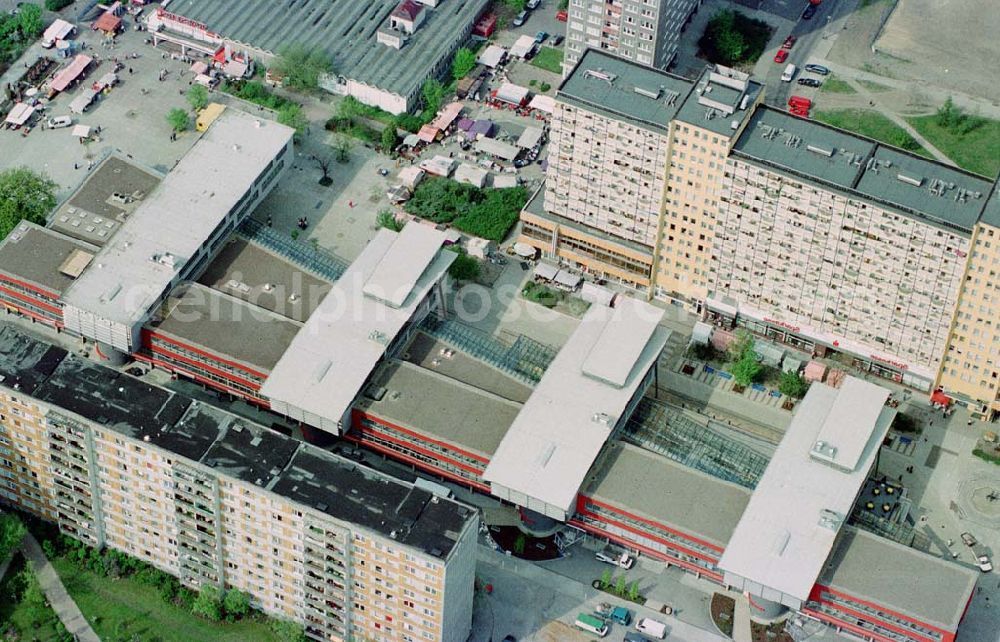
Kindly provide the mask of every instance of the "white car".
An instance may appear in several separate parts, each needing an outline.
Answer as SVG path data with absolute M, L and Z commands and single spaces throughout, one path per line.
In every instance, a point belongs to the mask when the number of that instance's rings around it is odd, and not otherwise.
M 666 638 L 667 632 L 667 628 L 666 624 L 650 618 L 641 618 L 636 621 L 635 626 L 636 630 L 647 635 L 651 636 L 656 639 L 662 639 Z
M 68 116 L 54 116 L 47 120 L 46 124 L 49 129 L 58 129 L 71 126 L 73 123 L 72 117 Z
M 627 570 L 632 568 L 636 562 L 634 557 L 625 552 L 619 554 L 605 550 L 603 551 L 598 551 L 595 556 L 598 561 L 614 565 Z

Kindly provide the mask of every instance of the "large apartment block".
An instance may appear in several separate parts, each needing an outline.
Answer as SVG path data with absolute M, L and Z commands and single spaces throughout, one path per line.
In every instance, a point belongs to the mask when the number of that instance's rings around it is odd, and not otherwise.
M 634 288 L 650 297 L 684 304 L 726 328 L 741 326 L 811 354 L 843 353 L 859 369 L 927 391 L 943 386 L 946 395 L 987 419 L 997 411 L 997 387 L 990 270 L 995 268 L 996 201 L 991 180 L 760 104 L 761 88 L 741 74 L 723 68 L 709 69 L 694 83 L 590 49 L 557 93 L 547 185 L 524 209 L 521 238 L 564 265 Z
M 700 4 L 702 0 L 570 0 L 568 8 L 567 34 L 563 75 L 569 74 L 588 48 L 600 49 L 644 65 L 665 69 L 671 63 L 676 52 L 681 31 Z
M 110 546 L 155 565 L 195 588 L 207 585 L 245 590 L 263 611 L 303 623 L 310 638 L 319 640 L 464 641 L 470 630 L 478 516 L 474 510 L 201 403 L 79 358 L 3 324 L 1 328 L 0 385 L 0 500 L 58 523 L 61 530 L 95 546 Z

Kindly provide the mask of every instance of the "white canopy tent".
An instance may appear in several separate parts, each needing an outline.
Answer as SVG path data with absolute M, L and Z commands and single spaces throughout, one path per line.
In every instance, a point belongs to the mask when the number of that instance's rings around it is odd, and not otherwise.
M 484 188 L 488 174 L 486 170 L 467 163 L 460 163 L 455 172 L 454 178 L 457 182 L 469 184 L 479 188 Z
M 71 133 L 72 137 L 85 138 L 89 137 L 91 129 L 90 127 L 86 125 L 78 124 L 72 129 Z
M 583 280 L 582 276 L 561 269 L 556 275 L 554 281 L 556 284 L 571 291 L 575 290 Z
M 496 97 L 497 100 L 516 105 L 522 105 L 529 94 L 529 89 L 509 82 L 504 84 L 497 90 Z
M 520 242 L 514 244 L 513 249 L 517 255 L 523 258 L 533 258 L 537 254 L 537 250 L 529 244 Z M 537 268 L 536 273 L 537 275 Z
M 553 97 L 539 94 L 533 97 L 529 104 L 529 108 L 539 110 L 550 114 L 554 111 L 555 101 Z
M 17 103 L 5 118 L 5 123 L 7 123 L 19 127 L 23 125 L 28 121 L 35 111 L 34 107 L 26 103 Z
M 518 176 L 511 174 L 495 174 L 493 177 L 492 186 L 496 189 L 500 189 L 513 188 L 518 186 Z
M 504 48 L 497 45 L 490 45 L 479 55 L 478 62 L 483 65 L 490 68 L 495 68 L 500 64 L 501 64 L 507 52 Z
M 510 49 L 510 55 L 514 57 L 523 58 L 532 51 L 536 45 L 535 39 L 529 35 L 521 35 Z
M 551 281 L 556 278 L 559 272 L 557 267 L 547 263 L 538 263 L 533 271 L 535 276 L 544 280 Z M 534 248 L 532 248 L 533 252 Z
M 476 142 L 476 151 L 489 154 L 507 161 L 511 161 L 515 159 L 520 151 L 517 147 L 494 139 L 482 138 Z

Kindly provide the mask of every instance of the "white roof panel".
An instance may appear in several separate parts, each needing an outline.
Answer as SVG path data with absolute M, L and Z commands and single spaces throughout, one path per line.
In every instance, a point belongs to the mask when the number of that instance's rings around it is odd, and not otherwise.
M 444 275 L 457 254 L 447 251 L 438 252 L 447 235 L 428 227 L 410 223 L 399 234 L 382 228 L 349 267 L 309 318 L 273 369 L 261 389 L 261 395 L 297 410 L 305 422 L 335 424 L 344 416 L 392 342 L 413 315 L 430 290 Z M 406 290 L 408 294 L 397 307 L 365 293 L 369 283 L 379 283 L 393 291 Z M 432 240 L 435 252 L 428 257 Z
M 506 50 L 502 47 L 490 44 L 481 54 L 478 59 L 479 63 L 491 68 L 495 68 L 499 65 L 506 53 Z
M 527 127 L 518 139 L 516 145 L 519 147 L 526 149 L 530 149 L 536 145 L 541 140 L 543 133 L 542 129 L 535 127 Z
M 659 309 L 632 298 L 623 298 L 613 309 L 612 315 L 584 362 L 582 369 L 584 373 L 618 387 L 624 386 L 637 363 L 640 355 L 656 329 L 663 312 Z
M 363 286 L 363 293 L 396 308 L 400 308 L 412 292 L 419 278 L 430 264 L 440 249 L 444 241 L 442 234 L 433 228 L 417 225 L 405 227 L 379 262 Z
M 265 169 L 290 143 L 294 130 L 274 122 L 259 120 L 246 113 L 231 108 L 226 110 L 119 229 L 114 239 L 103 247 L 93 261 L 93 269 L 87 270 L 70 288 L 64 296 L 65 303 L 117 323 L 132 325 L 142 320 L 150 305 L 168 289 L 189 259 L 194 257 Z
M 877 386 L 869 385 L 858 379 L 848 379 L 841 387 L 842 394 L 849 394 L 856 402 L 849 404 L 837 404 L 823 422 L 811 453 L 813 457 L 847 470 L 852 470 L 857 467 L 867 445 L 870 427 L 875 424 L 886 400 L 885 389 Z
M 666 328 L 658 327 L 646 336 L 646 341 L 629 370 L 631 375 L 623 387 L 613 386 L 583 373 L 584 363 L 605 332 L 618 333 L 608 325 L 630 324 L 630 315 L 641 312 L 644 317 L 662 316 L 663 311 L 641 301 L 624 305 L 625 314 L 617 314 L 617 309 L 592 305 L 570 338 L 554 359 L 505 436 L 484 473 L 485 480 L 569 513 L 583 480 L 611 433 L 640 389 L 646 374 L 655 364 L 669 334 Z
M 553 280 L 559 272 L 559 268 L 550 264 L 542 262 L 539 262 L 534 269 L 534 275 L 545 280 Z
M 719 564 L 728 578 L 734 575 L 804 601 L 808 596 L 831 551 L 841 525 L 845 521 L 868 474 L 895 413 L 884 405 L 889 393 L 883 388 L 849 376 L 839 390 L 817 382 L 812 386 L 801 404 L 756 488 Z M 832 466 L 811 456 L 814 444 L 829 419 L 859 422 L 839 436 L 852 439 L 851 450 L 861 448 L 856 466 L 850 471 Z

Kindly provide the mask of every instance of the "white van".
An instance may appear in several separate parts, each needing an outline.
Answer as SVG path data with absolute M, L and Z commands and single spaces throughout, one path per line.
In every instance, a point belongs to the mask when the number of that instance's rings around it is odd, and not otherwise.
M 46 124 L 49 129 L 58 129 L 68 127 L 72 125 L 74 120 L 69 116 L 55 116 L 48 119 Z
M 656 639 L 665 639 L 667 634 L 667 627 L 664 623 L 648 618 L 639 618 L 636 622 L 635 627 L 637 631 L 653 637 Z
M 781 82 L 791 82 L 794 78 L 796 74 L 797 70 L 796 65 L 789 63 L 785 68 L 781 76 Z

